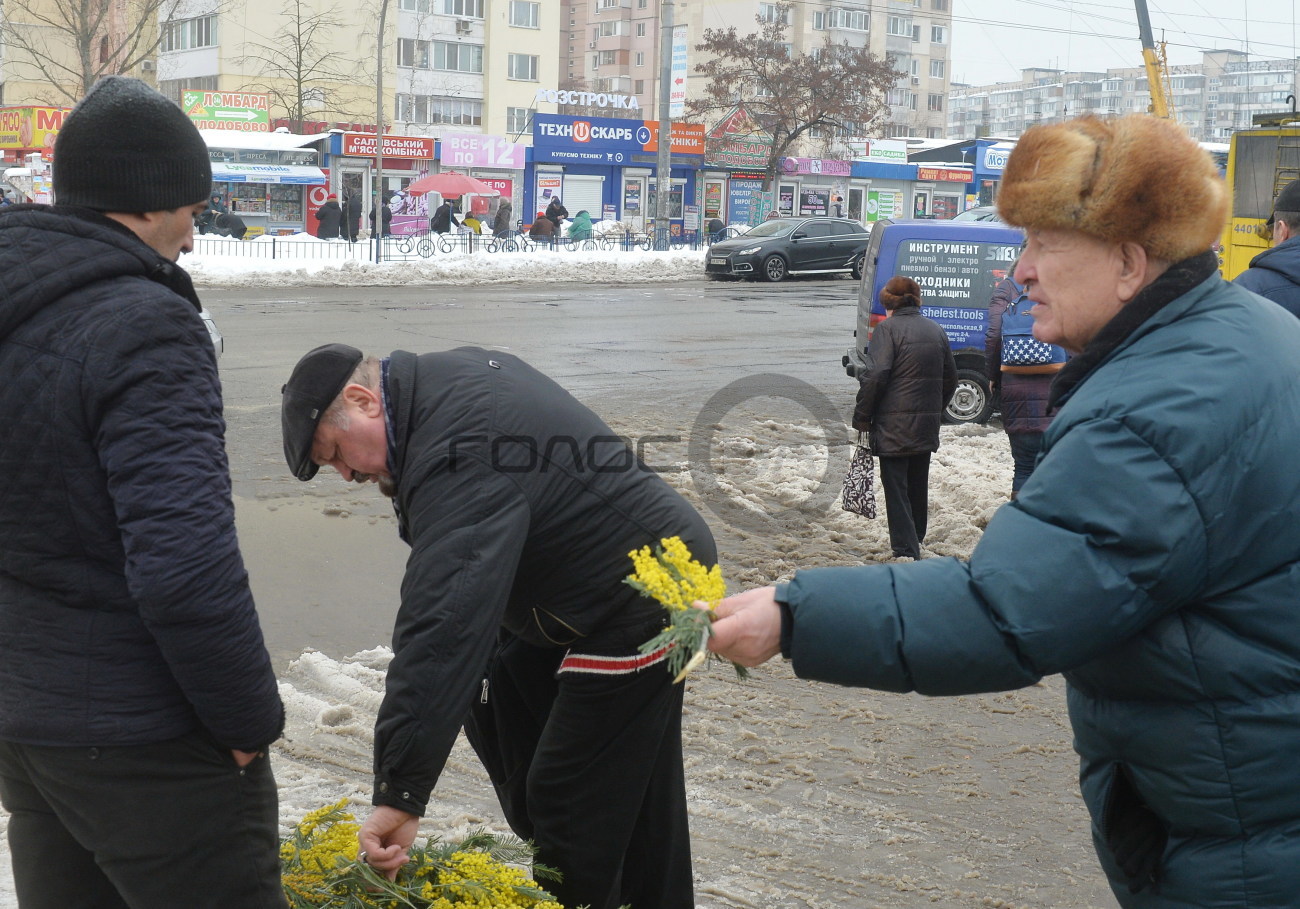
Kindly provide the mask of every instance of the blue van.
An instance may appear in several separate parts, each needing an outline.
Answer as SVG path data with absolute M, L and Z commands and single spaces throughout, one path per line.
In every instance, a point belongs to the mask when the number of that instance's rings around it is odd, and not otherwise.
M 1008 275 L 1024 240 L 1023 231 L 994 221 L 883 220 L 875 222 L 865 256 L 859 288 L 854 345 L 841 359 L 848 375 L 855 378 L 865 367 L 865 355 L 874 327 L 888 315 L 879 302 L 879 292 L 892 276 L 901 275 L 915 280 L 922 290 L 922 313 L 945 328 L 955 357 L 958 373 L 958 387 L 944 415 L 949 423 L 986 423 L 994 407 L 986 370 L 984 347 L 990 300 L 995 286 Z

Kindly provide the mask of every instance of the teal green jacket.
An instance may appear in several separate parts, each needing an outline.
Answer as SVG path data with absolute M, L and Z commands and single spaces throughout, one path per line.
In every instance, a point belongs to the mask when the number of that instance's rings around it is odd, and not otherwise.
M 1291 907 L 1300 903 L 1300 539 L 1300 321 L 1207 271 L 1165 302 L 1136 299 L 1061 373 L 1059 410 L 1045 435 L 1040 462 L 1016 500 L 998 510 L 970 559 L 800 571 L 777 595 L 788 607 L 786 651 L 798 676 L 847 685 L 942 695 L 1017 689 L 1051 673 L 1064 673 L 1086 801 L 1101 862 L 1123 907 Z M 1151 874 L 1134 881 L 1112 843 L 1143 822 L 1149 826 L 1157 860 Z

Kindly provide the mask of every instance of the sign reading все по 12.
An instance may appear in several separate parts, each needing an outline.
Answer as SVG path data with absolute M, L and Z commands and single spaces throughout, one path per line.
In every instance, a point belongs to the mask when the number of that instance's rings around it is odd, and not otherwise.
M 264 93 L 208 91 L 195 90 L 182 92 L 182 108 L 198 129 L 262 132 L 270 132 L 269 107 L 269 96 Z

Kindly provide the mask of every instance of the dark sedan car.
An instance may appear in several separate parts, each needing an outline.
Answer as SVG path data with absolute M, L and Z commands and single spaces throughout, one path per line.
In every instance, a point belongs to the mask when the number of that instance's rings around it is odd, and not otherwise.
M 783 218 L 764 221 L 741 236 L 715 243 L 707 248 L 706 275 L 717 278 L 738 277 L 779 281 L 791 272 L 814 271 L 850 271 L 855 279 L 860 277 L 863 258 L 870 236 L 869 229 L 853 220 L 825 217 Z

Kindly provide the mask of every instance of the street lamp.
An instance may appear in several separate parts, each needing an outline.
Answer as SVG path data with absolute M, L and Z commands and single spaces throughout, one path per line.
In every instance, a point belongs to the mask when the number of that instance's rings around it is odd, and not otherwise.
M 386 14 L 389 0 L 382 0 L 378 23 L 377 39 L 375 169 L 373 185 L 372 228 L 376 262 L 381 261 L 381 244 L 383 233 L 382 203 L 383 167 L 382 145 L 384 134 L 383 72 L 384 68 L 384 41 Z

